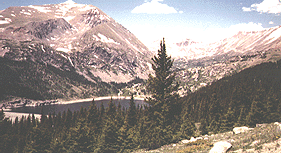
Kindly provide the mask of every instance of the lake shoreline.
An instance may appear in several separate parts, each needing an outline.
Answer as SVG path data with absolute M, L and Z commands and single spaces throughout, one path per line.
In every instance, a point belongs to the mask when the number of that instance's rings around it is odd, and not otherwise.
M 93 100 L 93 99 L 97 102 L 103 100 L 108 100 L 112 98 L 114 100 L 128 100 L 132 98 L 129 96 L 107 96 L 103 97 L 97 97 L 82 99 L 70 100 L 66 100 L 58 99 L 56 103 L 49 104 L 52 105 L 65 105 L 79 103 L 89 102 Z M 18 117 L 20 120 L 23 116 L 27 118 L 30 114 L 30 117 L 33 113 L 28 113 L 12 112 L 10 108 L 2 108 L 0 111 L 3 110 L 4 114 L 5 112 L 5 117 L 9 118 L 12 121 L 14 121 L 16 117 Z M 27 106 L 31 107 L 35 107 L 38 106 L 34 104 L 39 103 L 43 101 L 32 101 L 32 104 L 26 105 Z M 137 97 L 133 99 L 136 100 L 143 100 L 146 98 Z M 34 114 L 36 117 L 36 118 L 40 118 L 41 115 L 39 114 L 34 113 Z M 16 106 L 13 108 L 17 108 L 24 107 L 26 106 Z M 53 99 L 52 101 L 54 101 Z
M 94 99 L 95 101 L 104 100 L 112 98 L 113 100 L 124 99 L 131 99 L 131 97 L 127 96 L 108 96 L 104 97 L 96 97 L 84 99 L 71 100 L 67 101 L 59 100 L 59 102 L 55 104 L 70 104 L 84 102 L 88 102 L 93 100 Z M 134 96 L 134 100 L 143 100 L 146 98 L 137 97 L 135 98 Z

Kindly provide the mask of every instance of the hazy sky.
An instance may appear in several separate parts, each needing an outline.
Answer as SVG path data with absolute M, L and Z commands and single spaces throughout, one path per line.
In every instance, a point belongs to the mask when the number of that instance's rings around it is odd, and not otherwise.
M 281 25 L 280 15 L 281 11 L 281 2 L 278 0 L 73 0 L 77 3 L 82 4 L 91 4 L 98 7 L 104 12 L 120 23 L 137 36 L 141 40 L 145 43 L 165 37 L 169 39 L 180 39 L 187 38 L 213 40 L 221 38 L 223 36 L 234 34 L 239 30 L 260 30 L 264 28 L 274 27 Z M 10 6 L 24 6 L 31 5 L 54 4 L 61 3 L 67 0 L 0 0 L 0 11 Z

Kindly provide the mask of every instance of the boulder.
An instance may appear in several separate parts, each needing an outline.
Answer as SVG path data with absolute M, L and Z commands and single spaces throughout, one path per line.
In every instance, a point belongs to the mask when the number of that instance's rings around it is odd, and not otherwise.
M 276 125 L 280 127 L 281 129 L 281 124 L 279 122 L 275 122 L 274 125 Z
M 233 130 L 234 134 L 237 134 L 245 132 L 252 129 L 253 128 L 249 128 L 244 126 L 242 127 L 235 127 Z
M 191 137 L 189 141 L 192 142 L 198 141 L 197 140 L 197 139 L 193 137 Z
M 183 140 L 181 141 L 184 145 L 185 144 L 189 143 L 189 140 Z
M 230 143 L 226 141 L 219 141 L 221 142 L 216 142 L 213 147 L 210 151 L 209 153 L 226 153 L 227 150 L 232 147 L 231 143 Z

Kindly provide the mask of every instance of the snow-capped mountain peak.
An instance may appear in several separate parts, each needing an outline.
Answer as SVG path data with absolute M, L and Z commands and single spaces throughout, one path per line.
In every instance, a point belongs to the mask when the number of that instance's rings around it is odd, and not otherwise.
M 61 4 L 73 5 L 78 4 L 72 0 L 68 0 L 62 3 Z
M 168 54 L 177 59 L 182 58 L 189 60 L 215 56 L 225 54 L 243 54 L 254 53 L 258 51 L 265 51 L 271 49 L 281 48 L 281 26 L 274 27 L 261 30 L 253 31 L 240 31 L 233 35 L 221 40 L 209 43 L 204 41 L 200 42 L 193 41 L 192 39 L 187 39 L 183 41 L 175 42 L 169 42 L 169 39 L 167 39 L 167 50 Z M 157 40 L 156 43 L 151 44 L 149 48 L 152 50 L 156 51 L 159 44 Z

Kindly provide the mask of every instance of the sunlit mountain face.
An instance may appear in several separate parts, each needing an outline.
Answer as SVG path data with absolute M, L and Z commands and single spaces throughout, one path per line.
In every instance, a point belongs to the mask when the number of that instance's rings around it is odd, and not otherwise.
M 0 55 L 15 60 L 21 60 L 32 59 L 34 62 L 38 60 L 44 63 L 50 64 L 56 67 L 68 70 L 74 68 L 76 72 L 82 74 L 91 81 L 88 71 L 96 77 L 100 77 L 102 81 L 111 82 L 109 81 L 124 82 L 129 81 L 136 77 L 146 78 L 148 73 L 150 60 L 152 54 L 148 51 L 147 47 L 140 42 L 133 34 L 120 24 L 96 7 L 91 5 L 78 4 L 72 1 L 58 4 L 35 5 L 16 7 L 10 7 L 0 12 L 0 25 L 1 31 L 0 35 L 1 41 L 1 46 Z M 58 58 L 64 58 L 67 64 L 58 62 Z M 12 48 L 17 48 L 18 53 Z M 38 56 L 39 53 L 44 56 Z

